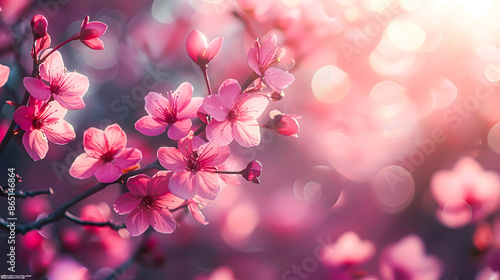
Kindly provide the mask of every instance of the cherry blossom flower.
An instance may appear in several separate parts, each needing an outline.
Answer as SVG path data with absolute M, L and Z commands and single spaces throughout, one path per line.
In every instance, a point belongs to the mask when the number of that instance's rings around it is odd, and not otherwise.
M 223 38 L 221 37 L 214 38 L 209 44 L 204 34 L 197 30 L 193 30 L 189 35 L 186 42 L 186 48 L 187 52 L 190 57 L 195 63 L 201 67 L 205 66 L 216 56 L 222 46 Z
M 0 87 L 2 87 L 7 83 L 10 73 L 10 68 L 7 66 L 0 64 Z
M 106 183 L 110 183 L 118 179 L 122 174 L 124 169 L 130 168 L 139 163 L 142 158 L 142 152 L 136 148 L 126 148 L 127 138 L 125 133 L 118 124 L 111 124 L 104 131 L 93 127 L 87 129 L 84 133 L 83 141 L 85 153 L 78 156 L 71 166 L 69 172 L 71 176 L 80 179 L 88 178 L 94 175 L 99 182 Z
M 99 38 L 104 34 L 107 29 L 107 25 L 99 21 L 95 21 L 89 22 L 89 16 L 87 16 L 82 22 L 81 26 L 81 30 L 78 37 L 82 43 L 92 49 L 96 50 L 100 50 L 104 49 L 103 43 Z
M 257 184 L 261 183 L 260 182 L 260 176 L 262 172 L 262 165 L 259 161 L 255 160 L 248 163 L 248 164 L 244 170 L 242 170 L 242 175 L 247 181 L 251 181 Z
M 176 208 L 185 201 L 177 197 L 172 194 L 169 189 L 169 181 L 172 174 L 170 173 L 166 176 L 155 176 L 152 178 L 146 175 L 142 174 L 134 176 L 128 179 L 127 186 L 130 192 L 122 195 L 117 199 L 113 205 L 116 212 L 121 215 L 125 214 L 129 214 L 126 220 L 126 227 L 132 236 L 137 236 L 145 232 L 150 225 L 157 231 L 163 233 L 172 233 L 176 227 L 176 222 L 168 209 Z
M 375 245 L 370 241 L 361 239 L 355 232 L 349 231 L 342 234 L 335 243 L 325 245 L 325 246 L 322 250 L 322 260 L 326 265 L 338 267 L 346 267 L 363 264 L 371 258 L 375 253 Z
M 297 133 L 300 129 L 297 119 L 301 119 L 301 116 L 295 115 L 284 114 L 277 110 L 274 110 L 270 112 L 271 121 L 270 119 L 263 127 L 271 129 L 283 135 L 288 136 L 298 137 Z
M 241 88 L 237 81 L 232 79 L 228 79 L 221 84 L 217 95 L 211 95 L 204 99 L 203 106 L 204 111 L 214 118 L 208 125 L 206 129 L 206 135 L 209 141 L 216 145 L 223 146 L 230 144 L 235 139 L 241 145 L 245 147 L 257 146 L 260 142 L 260 138 L 259 125 L 256 119 L 262 114 L 269 102 L 265 95 L 254 93 L 241 94 Z
M 442 272 L 442 264 L 436 257 L 425 255 L 425 245 L 419 237 L 415 235 L 411 235 L 401 239 L 398 243 L 386 247 L 382 253 L 380 259 L 380 272 L 383 279 L 388 280 L 410 279 L 415 280 L 438 280 Z
M 222 180 L 216 172 L 218 166 L 224 163 L 231 153 L 229 147 L 220 147 L 216 146 L 212 143 L 202 143 L 193 137 L 193 132 L 190 132 L 187 136 L 178 141 L 178 149 L 171 147 L 161 147 L 157 153 L 158 159 L 161 165 L 168 170 L 175 172 L 170 179 L 170 189 L 173 194 L 184 199 L 189 199 L 197 195 L 202 198 L 210 200 L 214 200 L 220 193 Z
M 250 48 L 247 58 L 249 66 L 256 74 L 260 76 L 262 81 L 257 80 L 257 83 L 263 82 L 274 91 L 279 92 L 289 86 L 295 79 L 292 74 L 278 68 L 274 67 L 279 61 L 278 54 L 280 47 L 277 43 L 277 36 L 273 33 L 262 45 L 259 40 L 256 40 L 254 47 Z
M 46 18 L 42 15 L 40 14 L 36 14 L 31 20 L 31 27 L 34 39 L 36 40 L 42 38 L 47 34 L 48 22 Z
M 40 76 L 42 80 L 30 77 L 25 77 L 23 81 L 24 85 L 30 94 L 35 98 L 39 100 L 46 101 L 50 98 L 51 94 L 62 106 L 68 109 L 75 110 L 81 109 L 85 107 L 85 103 L 83 102 L 82 98 L 89 88 L 89 81 L 87 77 L 81 74 L 74 72 L 67 72 L 61 55 L 57 50 L 46 59 L 46 61 L 40 65 Z M 44 81 L 48 83 L 50 85 L 45 85 Z
M 15 111 L 13 116 L 14 120 L 22 129 L 26 131 L 23 136 L 23 145 L 33 160 L 37 161 L 44 158 L 48 150 L 48 141 L 61 145 L 66 144 L 74 139 L 76 135 L 72 126 L 63 119 L 68 110 L 64 108 L 56 101 L 46 102 L 30 98 L 29 106 L 21 106 Z
M 203 98 L 197 97 L 192 98 L 193 88 L 191 84 L 184 82 L 173 92 L 168 93 L 166 97 L 155 92 L 150 92 L 145 98 L 145 110 L 149 115 L 141 118 L 136 122 L 135 127 L 141 133 L 148 136 L 156 136 L 168 129 L 167 133 L 170 138 L 176 140 L 186 136 L 192 125 L 191 118 L 197 117 L 197 112 L 203 102 Z
M 438 217 L 443 224 L 453 228 L 465 225 L 471 221 L 477 221 L 498 209 L 500 198 L 500 182 L 498 174 L 492 171 L 485 171 L 478 162 L 472 158 L 464 157 L 457 162 L 452 171 L 438 171 L 432 176 L 431 183 L 431 193 L 441 209 L 438 213 Z

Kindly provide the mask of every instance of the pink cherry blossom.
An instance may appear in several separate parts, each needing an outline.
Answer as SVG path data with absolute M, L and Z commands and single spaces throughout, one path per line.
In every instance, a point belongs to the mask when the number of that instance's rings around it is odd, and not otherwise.
M 245 147 L 257 146 L 260 142 L 260 136 L 259 125 L 256 119 L 263 113 L 269 102 L 265 95 L 254 93 L 241 94 L 241 88 L 237 81 L 232 79 L 228 79 L 221 84 L 217 95 L 211 95 L 204 99 L 203 106 L 204 111 L 214 118 L 208 125 L 206 129 L 206 135 L 209 141 L 216 145 L 223 146 L 230 144 L 235 139 L 241 145 Z
M 433 196 L 440 208 L 438 216 L 441 222 L 449 227 L 460 227 L 465 225 L 471 221 L 478 221 L 498 209 L 500 198 L 500 179 L 497 173 L 490 171 L 485 171 L 478 162 L 472 158 L 464 157 L 456 163 L 453 170 L 449 171 L 438 171 L 432 176 L 431 183 L 431 191 Z
M 110 183 L 118 179 L 122 174 L 122 170 L 127 169 L 139 163 L 142 158 L 142 152 L 136 148 L 126 148 L 127 138 L 125 133 L 118 124 L 113 124 L 106 127 L 105 131 L 92 127 L 88 129 L 84 132 L 83 142 L 85 152 L 77 157 L 71 166 L 69 172 L 71 176 L 80 179 L 88 178 L 94 175 L 99 182 L 106 183 Z
M 10 74 L 10 68 L 7 66 L 0 64 L 0 87 L 4 86 L 7 82 Z
M 274 91 L 279 92 L 289 86 L 295 79 L 292 74 L 278 68 L 274 67 L 279 61 L 278 54 L 280 47 L 277 43 L 277 36 L 273 33 L 262 45 L 259 40 L 256 40 L 254 47 L 250 48 L 247 58 L 250 68 L 258 75 L 264 84 L 268 86 Z M 259 84 L 261 81 L 257 80 Z
M 301 116 L 295 115 L 284 114 L 277 110 L 274 110 L 270 112 L 271 121 L 270 119 L 263 127 L 271 129 L 281 134 L 287 136 L 298 137 L 297 133 L 298 133 L 300 129 L 297 119 L 301 119 Z
M 190 132 L 187 136 L 178 141 L 178 149 L 171 147 L 162 147 L 157 151 L 158 159 L 161 165 L 168 170 L 175 172 L 170 179 L 170 189 L 172 193 L 181 198 L 188 199 L 192 198 L 196 195 L 204 199 L 213 200 L 219 195 L 221 188 L 221 179 L 219 174 L 215 173 L 217 166 L 223 164 L 230 155 L 230 151 L 229 147 L 220 147 L 216 146 L 212 143 L 206 143 L 202 144 L 193 137 L 193 132 Z
M 72 126 L 63 119 L 68 110 L 64 108 L 56 101 L 46 102 L 30 98 L 29 106 L 21 106 L 15 111 L 13 116 L 14 120 L 22 129 L 26 131 L 23 136 L 23 145 L 33 160 L 37 161 L 44 158 L 48 150 L 48 141 L 61 145 L 66 144 L 74 139 L 76 135 Z
M 137 236 L 145 232 L 150 225 L 157 231 L 163 233 L 172 233 L 176 227 L 176 222 L 168 209 L 175 209 L 185 201 L 177 197 L 172 194 L 169 189 L 169 180 L 172 174 L 170 173 L 166 175 L 150 177 L 146 175 L 142 174 L 134 176 L 128 179 L 127 186 L 130 192 L 122 195 L 117 199 L 113 205 L 116 212 L 121 215 L 125 214 L 129 214 L 126 220 L 126 226 L 132 236 Z
M 202 67 L 209 63 L 215 56 L 219 51 L 222 45 L 223 39 L 222 37 L 218 37 L 213 39 L 209 44 L 204 34 L 197 30 L 193 30 L 189 35 L 186 42 L 186 49 L 188 54 L 195 63 Z
M 335 243 L 326 245 L 322 251 L 322 260 L 326 265 L 338 267 L 345 267 L 362 264 L 369 260 L 375 253 L 375 245 L 370 241 L 361 239 L 355 232 L 349 231 L 342 234 Z
M 50 98 L 51 94 L 62 106 L 68 109 L 75 110 L 81 109 L 85 107 L 85 103 L 83 102 L 82 98 L 89 88 L 89 81 L 87 77 L 81 74 L 74 72 L 66 72 L 61 54 L 57 51 L 55 51 L 47 58 L 45 62 L 40 65 L 40 76 L 42 80 L 30 77 L 25 77 L 23 81 L 24 85 L 30 94 L 35 98 L 39 100 L 46 101 Z
M 145 110 L 149 115 L 141 118 L 136 122 L 135 127 L 141 133 L 148 136 L 156 136 L 168 129 L 168 136 L 172 139 L 177 140 L 186 136 L 192 125 L 191 118 L 197 117 L 197 112 L 203 102 L 203 98 L 198 97 L 192 98 L 193 88 L 191 84 L 184 82 L 173 92 L 168 93 L 166 97 L 155 92 L 150 92 L 145 98 Z
M 103 43 L 99 38 L 104 34 L 107 29 L 107 24 L 97 21 L 89 22 L 89 16 L 87 16 L 82 22 L 81 26 L 81 30 L 78 37 L 82 43 L 92 49 L 96 50 L 100 50 L 104 49 Z
M 380 259 L 380 273 L 383 279 L 388 280 L 410 279 L 415 280 L 439 280 L 442 272 L 442 264 L 435 256 L 427 256 L 425 253 L 425 246 L 419 236 L 411 235 L 401 239 L 398 243 L 386 247 L 382 253 Z

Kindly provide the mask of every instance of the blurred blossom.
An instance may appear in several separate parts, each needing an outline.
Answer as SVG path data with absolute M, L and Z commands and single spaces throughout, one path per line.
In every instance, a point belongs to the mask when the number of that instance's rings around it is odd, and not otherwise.
M 411 235 L 401 239 L 398 243 L 389 246 L 384 249 L 380 257 L 380 273 L 384 280 L 390 280 L 411 279 L 418 280 L 439 280 L 442 272 L 442 264 L 435 256 L 427 256 L 425 253 L 425 246 L 422 240 L 417 235 Z
M 10 68 L 7 66 L 0 64 L 0 87 L 4 86 L 7 82 L 9 77 L 10 72 Z
M 500 201 L 500 183 L 498 174 L 492 171 L 485 171 L 478 162 L 473 159 L 474 158 L 461 158 L 455 165 L 453 171 L 439 171 L 434 174 L 431 181 L 431 190 L 434 198 L 441 209 L 437 214 L 441 222 L 449 227 L 460 227 L 465 225 L 471 221 L 477 221 L 482 219 L 497 209 Z
M 221 266 L 212 271 L 211 275 L 205 276 L 198 276 L 193 280 L 237 280 L 234 276 L 233 272 L 230 268 L 225 266 Z
M 53 262 L 49 268 L 47 273 L 47 277 L 51 280 L 86 280 L 90 279 L 90 277 L 88 269 L 69 256 L 61 256 Z
M 326 245 L 322 250 L 322 260 L 325 265 L 343 268 L 360 265 L 364 263 L 374 256 L 375 252 L 375 245 L 370 241 L 361 239 L 355 232 L 349 231 L 342 234 L 335 243 Z

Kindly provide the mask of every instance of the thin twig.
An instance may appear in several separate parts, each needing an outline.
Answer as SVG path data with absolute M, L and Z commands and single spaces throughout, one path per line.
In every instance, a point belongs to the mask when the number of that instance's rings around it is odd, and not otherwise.
M 102 222 L 95 222 L 82 220 L 82 219 L 66 211 L 65 213 L 65 217 L 72 222 L 81 225 L 86 226 L 90 226 L 105 227 L 107 226 L 116 231 L 118 231 L 118 230 L 126 227 L 124 223 L 114 223 L 110 221 Z
M 46 190 L 26 191 L 22 190 L 14 192 L 13 195 L 11 192 L 9 195 L 9 191 L 0 187 L 0 196 L 4 196 L 6 197 L 14 195 L 17 198 L 22 198 L 33 197 L 39 195 L 44 195 L 44 194 L 48 195 L 52 195 L 54 192 L 52 188 L 50 188 Z

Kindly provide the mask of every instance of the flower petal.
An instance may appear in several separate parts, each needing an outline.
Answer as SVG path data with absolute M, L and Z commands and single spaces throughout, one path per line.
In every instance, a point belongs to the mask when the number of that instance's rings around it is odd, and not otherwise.
M 211 172 L 203 171 L 198 171 L 194 179 L 194 184 L 196 185 L 197 193 L 200 197 L 210 200 L 213 200 L 217 198 L 221 190 L 220 177 L 216 174 Z
M 116 165 L 110 162 L 106 163 L 105 163 L 97 168 L 94 174 L 97 180 L 102 183 L 110 183 L 116 181 L 122 174 L 122 170 Z
M 137 196 L 131 193 L 126 193 L 124 194 L 123 194 L 114 202 L 113 207 L 116 213 L 117 213 L 121 215 L 129 213 L 133 210 L 137 208 L 137 207 L 141 201 L 141 199 Z
M 219 121 L 223 121 L 227 119 L 227 116 L 232 106 L 232 102 L 227 102 L 222 96 L 218 95 L 211 95 L 204 99 L 202 105 L 203 111 L 211 116 L 216 120 Z
M 241 87 L 237 81 L 233 79 L 228 79 L 223 82 L 219 88 L 218 93 L 223 99 L 225 103 L 224 102 L 225 107 L 230 108 L 232 107 L 234 103 L 238 100 L 238 98 L 242 91 Z
M 48 140 L 53 143 L 61 145 L 66 144 L 71 141 L 75 139 L 76 135 L 73 128 L 71 124 L 63 120 L 59 120 L 59 121 L 51 123 L 44 125 L 43 130 Z
M 204 167 L 207 166 L 209 167 L 218 166 L 222 164 L 227 160 L 230 155 L 230 148 L 227 146 L 216 146 L 212 143 L 207 143 L 198 149 L 200 165 Z
M 286 88 L 295 80 L 294 75 L 286 71 L 276 68 L 272 67 L 272 68 L 267 69 L 264 74 L 264 81 L 275 91 L 279 92 L 284 89 Z
M 156 211 L 151 211 L 148 216 L 147 214 L 148 222 L 156 231 L 157 231 L 161 233 L 172 233 L 176 228 L 177 227 L 176 222 L 173 218 L 171 213 L 168 210 L 164 209 L 161 212 L 161 214 Z
M 69 174 L 73 177 L 79 179 L 84 179 L 93 176 L 96 169 L 104 163 L 97 158 L 89 157 L 86 153 L 82 153 L 75 159 L 71 166 L 69 170 Z
M 85 108 L 85 104 L 80 96 L 63 93 L 59 94 L 55 94 L 53 95 L 54 99 L 60 103 L 63 107 L 72 110 L 79 110 Z
M 117 124 L 116 123 L 111 125 L 110 125 L 105 128 L 104 132 L 108 149 L 109 150 L 120 150 L 125 148 L 126 147 L 127 139 L 126 135 L 122 128 Z
M 257 47 L 253 47 L 249 49 L 249 51 L 247 57 L 248 64 L 253 71 L 259 75 L 263 75 L 262 74 L 260 70 L 260 65 L 258 57 L 258 51 Z
M 44 133 L 40 130 L 27 130 L 23 136 L 23 144 L 26 150 L 30 156 L 33 160 L 37 161 L 45 157 L 48 150 L 48 142 L 46 137 Z
M 135 148 L 125 148 L 114 156 L 114 162 L 117 166 L 123 170 L 131 167 L 137 164 L 141 161 L 142 157 L 142 153 L 139 149 Z
M 187 164 L 186 160 L 183 155 L 178 149 L 171 147 L 163 147 L 159 148 L 157 153 L 157 157 L 161 165 L 165 168 L 171 171 L 177 172 L 180 171 L 185 170 L 187 166 Z
M 168 130 L 167 134 L 169 138 L 173 139 L 174 140 L 178 140 L 186 136 L 191 128 L 192 124 L 191 120 L 190 119 L 186 119 L 184 120 L 175 122 Z
M 84 133 L 83 139 L 84 143 L 84 149 L 87 154 L 92 157 L 99 158 L 103 154 L 107 152 L 106 145 L 106 138 L 103 130 L 98 129 L 94 127 L 89 127 Z
M 248 93 L 244 94 L 238 105 L 238 112 L 240 112 L 241 118 L 249 117 L 252 119 L 256 119 L 261 116 L 263 112 L 266 108 L 269 103 L 268 99 L 265 95 L 257 93 Z
M 195 97 L 190 100 L 189 104 L 182 109 L 177 111 L 177 119 L 181 120 L 186 119 L 190 119 L 195 118 L 197 117 L 197 113 L 200 108 L 201 107 L 203 102 L 203 98 L 199 97 Z
M 259 64 L 264 68 L 268 67 L 271 62 L 276 55 L 277 51 L 279 47 L 277 43 L 277 36 L 273 33 L 271 36 L 267 38 L 265 42 L 261 44 L 261 47 L 259 51 Z
M 26 77 L 23 79 L 23 83 L 27 91 L 35 98 L 39 100 L 46 101 L 50 98 L 51 91 L 49 86 L 45 85 L 41 80 L 30 77 Z
M 81 41 L 82 43 L 92 49 L 97 50 L 102 50 L 104 49 L 104 45 L 102 41 L 98 38 L 92 38 L 94 39 L 82 40 Z
M 64 73 L 65 68 L 62 56 L 59 51 L 54 51 L 45 61 L 45 62 L 40 65 L 40 77 L 44 80 L 50 83 L 59 81 Z M 44 54 L 48 53 L 53 49 L 45 49 Z
M 61 83 L 61 87 L 59 93 L 63 95 L 75 95 L 83 97 L 88 90 L 89 86 L 89 79 L 85 76 L 79 73 L 73 72 L 63 74 L 63 79 Z
M 21 106 L 16 109 L 16 110 L 13 115 L 14 120 L 22 129 L 26 131 L 30 129 L 32 126 L 34 109 L 30 107 L 26 106 Z
M 260 137 L 261 137 L 258 122 L 254 120 L 253 121 L 243 122 L 235 122 L 235 123 L 232 129 L 232 133 L 235 139 L 241 146 L 246 147 L 253 147 L 259 145 L 260 141 Z
M 150 92 L 146 95 L 145 100 L 145 109 L 148 114 L 152 117 L 159 122 L 164 121 L 165 121 L 165 117 L 162 113 L 165 109 L 166 108 L 170 108 L 170 105 L 168 99 L 162 95 L 158 93 L 154 92 Z
M 186 41 L 186 49 L 188 54 L 191 58 L 193 61 L 198 62 L 197 60 L 198 56 L 204 52 L 207 49 L 208 45 L 206 37 L 199 31 L 197 30 L 193 30 L 189 35 Z
M 223 42 L 223 38 L 222 37 L 218 37 L 214 39 L 209 43 L 208 48 L 207 50 L 209 55 L 208 60 L 209 61 L 213 59 L 217 54 L 219 51 L 221 47 Z
M 148 194 L 147 191 L 149 182 L 151 179 L 150 177 L 144 174 L 140 174 L 129 178 L 127 181 L 127 187 L 131 193 L 137 196 L 145 196 Z
M 196 186 L 194 182 L 195 174 L 189 171 L 183 171 L 174 173 L 172 176 L 169 183 L 170 191 L 176 196 L 183 199 L 188 199 L 193 197 L 197 194 L 197 190 Z
M 224 121 L 220 122 L 216 120 L 212 120 L 206 127 L 206 136 L 208 140 L 218 146 L 226 146 L 233 141 L 232 126 L 230 121 Z
M 148 229 L 149 225 L 146 215 L 141 211 L 134 209 L 128 216 L 126 220 L 126 225 L 127 229 L 132 236 L 137 236 L 143 233 Z
M 192 96 L 193 91 L 193 87 L 190 83 L 186 82 L 184 82 L 175 90 L 171 96 L 170 103 L 172 108 L 176 108 L 176 110 L 183 110 L 190 103 Z
M 4 86 L 8 80 L 10 72 L 10 68 L 7 66 L 0 64 L 0 87 Z
M 192 199 L 188 200 L 188 208 L 190 212 L 195 219 L 195 220 L 204 225 L 207 225 L 208 223 L 205 218 L 198 204 Z
M 136 122 L 135 125 L 136 130 L 143 134 L 147 136 L 156 136 L 162 134 L 166 129 L 168 124 L 163 122 L 159 122 L 150 116 L 149 115 L 143 117 Z
M 93 21 L 86 24 L 85 29 L 91 29 L 97 31 L 97 37 L 99 37 L 103 35 L 107 29 L 108 26 L 105 24 L 101 22 L 97 21 Z

